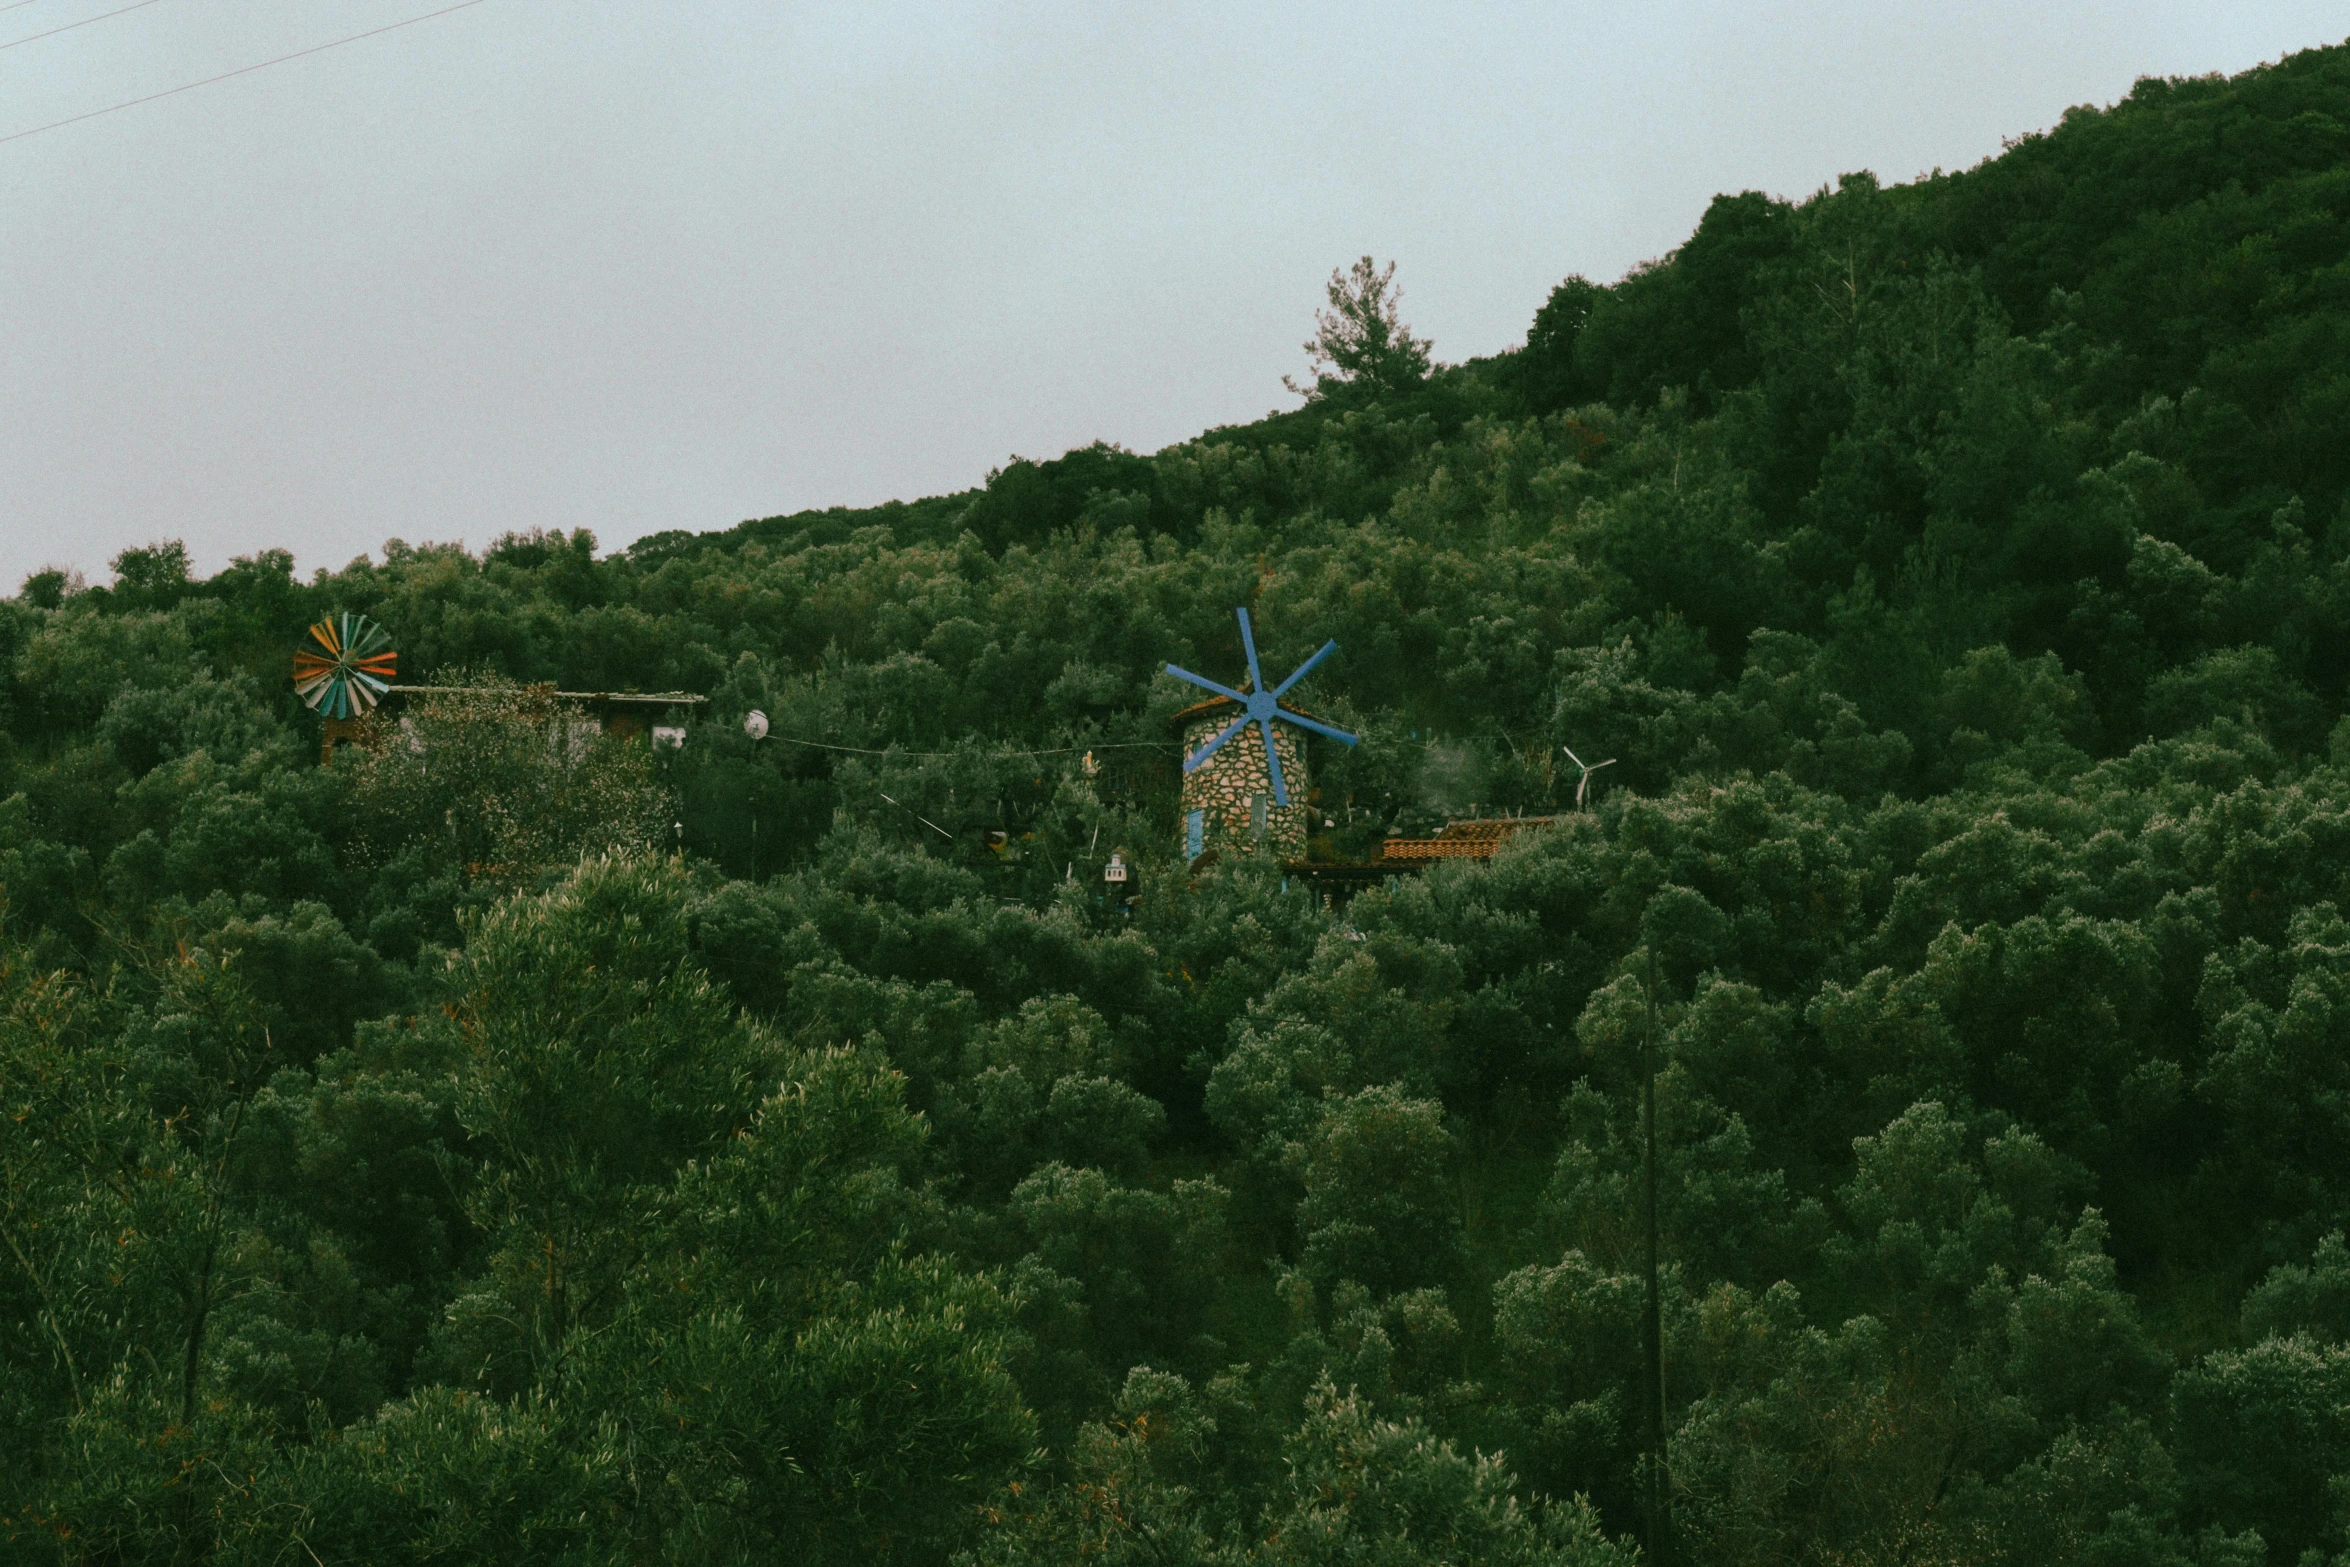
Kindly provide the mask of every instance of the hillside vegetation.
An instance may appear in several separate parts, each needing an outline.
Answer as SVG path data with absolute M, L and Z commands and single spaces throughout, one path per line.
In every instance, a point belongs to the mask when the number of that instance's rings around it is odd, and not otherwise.
M 1709 1563 L 2350 1563 L 2350 45 L 2227 79 L 2151 81 L 1961 174 L 1716 200 L 1680 250 L 1608 287 L 1566 280 L 1509 355 L 1434 366 L 1405 331 L 1327 360 L 1300 409 L 1142 456 L 1104 445 L 1007 465 L 971 494 L 663 534 L 604 556 L 584 531 L 406 545 L 302 583 L 276 551 L 195 581 L 177 544 L 127 552 L 104 587 L 40 573 L 0 610 L 0 1534 L 10 1560 L 76 1562 L 1630 1563 L 1641 1556 L 1638 1060 L 1655 1001 L 1673 1559 Z M 1282 670 L 1334 637 L 1311 706 L 1365 741 L 1314 752 L 1324 857 L 1472 812 L 1561 813 L 1561 824 L 1332 909 L 1260 858 L 1182 865 L 1168 663 L 1236 676 L 1238 604 Z M 409 740 L 318 763 L 318 730 L 285 675 L 301 627 L 331 609 L 381 620 L 407 674 L 500 693 L 415 702 Z M 683 751 L 547 743 L 541 684 L 708 693 Z M 1560 747 L 1619 760 L 1582 813 Z M 1100 880 L 1114 849 L 1139 870 L 1130 914 Z

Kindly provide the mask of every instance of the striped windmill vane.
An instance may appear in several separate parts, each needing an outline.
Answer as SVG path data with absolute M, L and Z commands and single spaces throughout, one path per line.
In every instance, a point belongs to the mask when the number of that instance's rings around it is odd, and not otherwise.
M 295 689 L 307 706 L 329 721 L 350 721 L 370 713 L 396 677 L 396 653 L 385 630 L 366 616 L 343 612 L 312 625 L 292 658 Z
M 1263 768 L 1269 788 L 1269 803 L 1261 792 L 1252 794 L 1254 837 L 1264 838 L 1268 827 L 1266 804 L 1289 814 L 1292 798 L 1275 724 L 1287 724 L 1354 746 L 1360 737 L 1282 705 L 1282 699 L 1338 647 L 1330 640 L 1277 685 L 1268 686 L 1261 672 L 1248 611 L 1236 609 L 1248 671 L 1248 687 L 1239 690 L 1168 663 L 1166 672 L 1239 706 L 1239 714 L 1187 751 L 1183 765 L 1187 809 L 1196 799 L 1201 809 L 1187 811 L 1187 853 L 1200 854 L 1210 796 L 1194 789 L 1194 779 L 1237 737 L 1254 725 L 1261 737 Z M 1249 790 L 1255 781 L 1252 755 L 1249 778 L 1236 781 L 1236 790 Z M 1218 814 L 1229 819 L 1239 801 L 1224 801 Z M 1210 703 L 1192 712 L 1223 711 L 1221 703 Z M 1302 838 L 1302 813 L 1293 830 Z M 1292 749 L 1292 755 L 1302 767 L 1302 751 Z M 1287 832 L 1276 832 L 1277 839 L 1292 835 Z

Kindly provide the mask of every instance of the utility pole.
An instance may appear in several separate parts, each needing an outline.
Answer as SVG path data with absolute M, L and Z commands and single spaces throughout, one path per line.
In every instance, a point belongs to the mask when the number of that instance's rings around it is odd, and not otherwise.
M 1646 1295 L 1643 1326 L 1646 1381 L 1644 1392 L 1647 1458 L 1644 1488 L 1647 1524 L 1646 1559 L 1658 1567 L 1668 1567 L 1671 1552 L 1665 1467 L 1665 1406 L 1662 1359 L 1655 1085 L 1657 1041 L 1657 1002 L 1654 945 L 1647 952 L 1647 1024 L 1642 1052 Z

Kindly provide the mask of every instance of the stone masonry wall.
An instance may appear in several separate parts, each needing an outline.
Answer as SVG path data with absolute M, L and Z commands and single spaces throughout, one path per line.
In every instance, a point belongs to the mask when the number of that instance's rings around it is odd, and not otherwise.
M 1286 807 L 1275 805 L 1260 726 L 1252 724 L 1231 738 L 1213 757 L 1182 781 L 1182 818 L 1176 826 L 1181 845 L 1191 811 L 1206 812 L 1203 849 L 1227 848 L 1246 852 L 1253 847 L 1252 796 L 1265 796 L 1267 837 L 1272 852 L 1283 859 L 1304 857 L 1311 809 L 1306 799 L 1311 787 L 1301 735 L 1291 726 L 1275 722 L 1274 735 L 1289 803 Z M 1236 709 L 1226 708 L 1185 727 L 1184 755 L 1189 757 L 1231 721 Z

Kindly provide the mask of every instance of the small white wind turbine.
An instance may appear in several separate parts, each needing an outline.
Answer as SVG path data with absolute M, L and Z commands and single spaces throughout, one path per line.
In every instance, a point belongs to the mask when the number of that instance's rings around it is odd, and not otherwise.
M 1616 759 L 1612 758 L 1598 763 L 1586 764 L 1568 747 L 1562 746 L 1562 752 L 1581 770 L 1575 797 L 1576 809 L 1584 809 L 1591 774 L 1601 768 L 1615 764 Z

